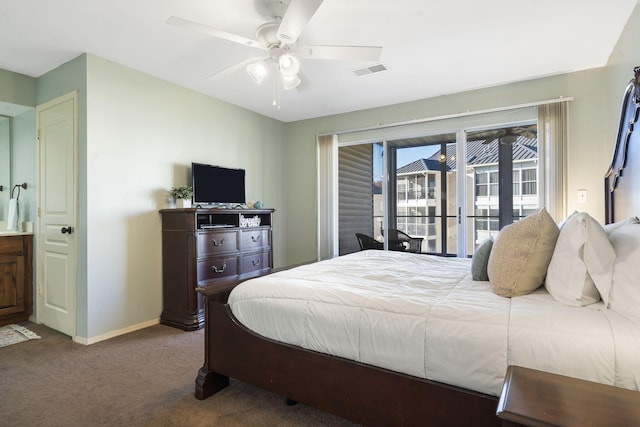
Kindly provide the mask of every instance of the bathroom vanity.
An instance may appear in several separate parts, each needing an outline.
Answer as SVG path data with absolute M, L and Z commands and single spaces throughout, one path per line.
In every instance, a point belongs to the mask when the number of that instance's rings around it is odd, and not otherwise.
M 6 232 L 0 234 L 0 326 L 12 323 L 27 321 L 33 309 L 33 233 Z

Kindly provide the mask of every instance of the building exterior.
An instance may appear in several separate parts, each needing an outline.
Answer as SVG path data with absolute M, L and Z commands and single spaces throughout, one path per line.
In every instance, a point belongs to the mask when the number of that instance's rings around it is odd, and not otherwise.
M 397 169 L 396 174 L 396 220 L 397 228 L 414 237 L 424 237 L 422 252 L 442 253 L 443 245 L 447 245 L 445 253 L 455 254 L 457 238 L 457 215 L 456 190 L 457 169 L 455 155 L 455 144 L 447 144 L 444 156 L 440 149 L 429 158 L 416 160 Z M 498 156 L 499 144 L 497 140 L 489 144 L 484 144 L 482 140 L 467 142 L 467 164 L 465 173 L 467 178 L 467 231 L 470 235 L 467 253 L 473 253 L 476 245 L 499 232 L 499 171 Z M 514 221 L 536 211 L 539 207 L 538 159 L 537 140 L 519 136 L 512 146 L 512 167 L 513 215 Z M 441 178 L 446 176 L 444 185 Z

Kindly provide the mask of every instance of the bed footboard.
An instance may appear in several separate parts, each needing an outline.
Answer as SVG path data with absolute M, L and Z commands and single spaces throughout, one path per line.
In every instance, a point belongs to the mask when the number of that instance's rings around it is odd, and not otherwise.
M 196 379 L 196 397 L 203 399 L 226 387 L 230 377 L 249 383 L 296 401 L 365 425 L 459 425 L 492 426 L 500 425 L 496 412 L 498 398 L 422 379 L 281 343 L 259 336 L 238 323 L 227 304 L 222 303 L 219 298 L 208 298 L 206 304 L 205 347 L 205 362 Z
M 196 379 L 195 393 L 195 397 L 201 401 L 223 389 L 229 385 L 229 377 L 207 370 L 204 366 L 199 369 Z

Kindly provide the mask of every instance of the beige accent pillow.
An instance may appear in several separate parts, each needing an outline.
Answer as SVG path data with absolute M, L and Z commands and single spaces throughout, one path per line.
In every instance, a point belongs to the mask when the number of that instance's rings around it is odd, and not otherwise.
M 496 237 L 490 255 L 488 265 L 488 276 L 493 292 L 500 296 L 509 297 L 523 295 L 530 293 L 542 285 L 552 256 L 559 233 L 559 228 L 547 211 L 543 208 L 519 221 L 504 227 Z

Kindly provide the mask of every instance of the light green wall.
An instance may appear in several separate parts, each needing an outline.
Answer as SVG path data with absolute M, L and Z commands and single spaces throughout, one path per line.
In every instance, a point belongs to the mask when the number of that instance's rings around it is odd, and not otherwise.
M 638 40 L 640 40 L 640 6 L 636 6 L 614 50 L 610 56 L 607 66 L 607 79 L 605 89 L 607 106 L 610 111 L 620 112 L 624 86 L 633 76 L 633 71 L 634 67 L 640 66 L 640 50 L 638 47 Z M 607 120 L 607 133 L 608 137 L 607 142 L 611 144 L 610 149 L 613 152 L 613 144 L 617 130 L 619 116 L 614 120 Z M 610 159 L 611 153 L 608 158 Z
M 316 142 L 315 137 L 317 133 L 336 132 L 357 128 L 374 127 L 379 124 L 409 121 L 418 118 L 434 117 L 471 111 L 480 111 L 488 109 L 572 96 L 578 98 L 570 104 L 570 128 L 576 126 L 574 117 L 581 116 L 582 105 L 593 101 L 588 97 L 583 97 L 580 87 L 576 87 L 577 75 L 563 75 L 553 77 L 506 85 L 417 101 L 403 104 L 293 123 L 288 126 L 286 139 L 289 146 L 288 153 L 293 153 L 289 160 L 295 167 L 288 170 L 291 187 L 288 192 L 292 195 L 287 209 L 290 220 L 289 239 L 287 243 L 287 258 L 289 262 L 298 262 L 316 258 L 316 231 L 317 223 L 315 214 L 317 181 L 316 176 Z M 579 73 L 585 87 L 598 86 L 601 79 L 599 71 L 594 71 L 587 73 Z M 601 188 L 601 182 L 594 179 L 590 186 L 592 195 Z M 601 162 L 595 168 L 604 171 L 605 165 Z M 595 139 L 591 138 L 586 143 L 593 147 Z M 574 185 L 570 177 L 570 188 Z M 594 205 L 593 210 L 599 209 Z
M 81 175 L 87 186 L 87 251 L 88 281 L 87 309 L 88 337 L 96 337 L 159 318 L 162 307 L 161 219 L 158 210 L 168 207 L 167 192 L 170 187 L 189 183 L 188 178 L 192 161 L 246 169 L 247 200 L 262 200 L 268 208 L 276 208 L 273 238 L 275 263 L 282 266 L 285 243 L 285 194 L 280 191 L 283 186 L 282 171 L 285 167 L 282 123 L 149 76 L 92 55 L 87 55 L 87 130 L 86 175 Z
M 24 106 L 35 107 L 36 103 L 36 79 L 22 74 L 11 72 L 6 70 L 0 69 L 0 102 L 4 102 L 12 104 L 16 104 Z

